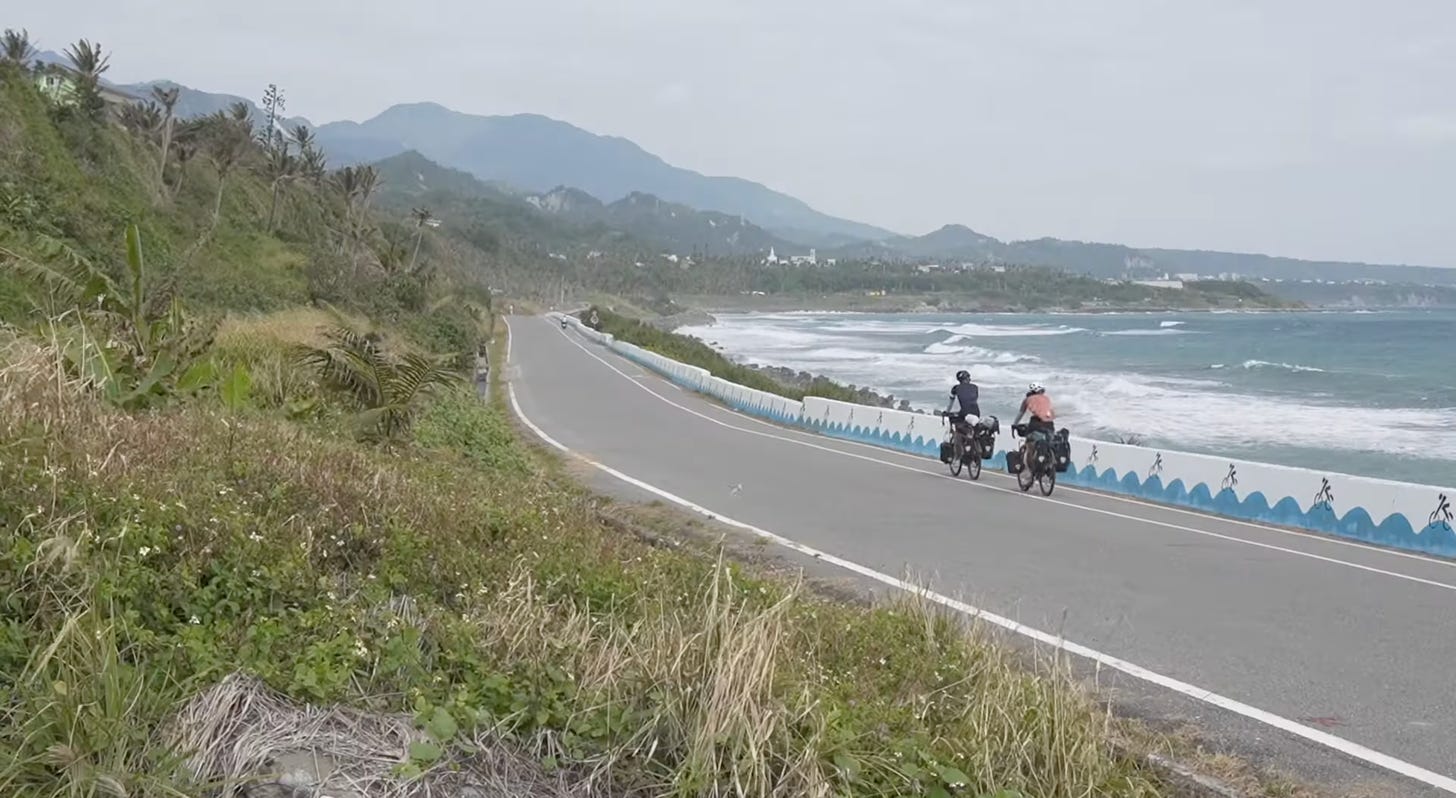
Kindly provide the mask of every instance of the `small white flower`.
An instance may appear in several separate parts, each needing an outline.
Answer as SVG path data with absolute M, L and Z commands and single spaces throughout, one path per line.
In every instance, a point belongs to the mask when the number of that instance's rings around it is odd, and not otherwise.
M 147 557 L 153 550 L 151 547 L 146 546 L 142 546 L 138 551 L 139 556 L 143 558 Z
M 250 541 L 255 543 L 259 542 L 263 540 L 263 536 L 257 532 L 253 532 L 248 536 Z
M 190 618 L 190 623 L 194 625 L 200 625 L 201 622 L 198 616 L 192 615 Z

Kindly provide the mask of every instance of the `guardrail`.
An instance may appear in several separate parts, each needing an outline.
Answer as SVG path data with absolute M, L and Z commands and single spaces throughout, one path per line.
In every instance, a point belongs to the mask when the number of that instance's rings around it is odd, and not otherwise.
M 1294 527 L 1394 548 L 1456 558 L 1456 489 L 1423 485 L 1109 442 L 1072 436 L 1072 466 L 1060 479 L 1068 484 L 1237 519 Z M 743 413 L 830 436 L 935 458 L 945 429 L 934 416 L 810 397 L 801 402 L 721 380 L 700 368 L 681 363 L 590 329 L 569 315 L 567 323 L 588 338 L 690 390 L 707 395 Z M 999 448 L 986 465 L 1004 468 L 1005 448 Z

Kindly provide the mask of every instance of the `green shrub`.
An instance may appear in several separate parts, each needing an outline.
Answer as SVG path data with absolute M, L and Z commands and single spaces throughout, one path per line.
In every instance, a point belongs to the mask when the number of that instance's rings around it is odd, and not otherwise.
M 846 402 L 862 402 L 866 399 L 860 392 L 821 376 L 816 376 L 807 388 L 785 385 L 753 368 L 732 362 L 706 344 L 694 338 L 662 330 L 640 321 L 628 318 L 599 307 L 593 307 L 584 317 L 595 311 L 600 321 L 600 331 L 682 363 L 702 368 L 719 378 L 750 388 L 797 400 L 810 396 Z
M 510 424 L 498 409 L 487 404 L 469 388 L 458 386 L 441 394 L 421 415 L 414 426 L 415 441 L 426 447 L 455 452 L 486 469 L 524 475 L 529 469 L 528 461 L 516 440 Z

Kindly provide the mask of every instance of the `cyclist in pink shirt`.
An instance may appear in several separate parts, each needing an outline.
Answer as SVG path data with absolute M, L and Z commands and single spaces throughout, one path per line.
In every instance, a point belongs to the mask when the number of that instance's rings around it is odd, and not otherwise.
M 1028 388 L 1013 425 L 1020 423 L 1023 416 L 1029 415 L 1022 453 L 1023 463 L 1030 463 L 1033 455 L 1032 442 L 1035 435 L 1045 435 L 1050 439 L 1055 429 L 1055 413 L 1050 398 L 1046 395 L 1044 387 L 1038 383 L 1031 383 Z

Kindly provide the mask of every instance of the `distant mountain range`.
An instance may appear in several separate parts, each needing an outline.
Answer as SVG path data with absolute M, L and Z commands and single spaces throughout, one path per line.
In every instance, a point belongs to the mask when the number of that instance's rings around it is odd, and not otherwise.
M 894 237 L 878 241 L 856 243 L 829 251 L 842 259 L 876 259 L 894 261 L 923 261 L 930 260 L 988 262 L 1051 266 L 1072 272 L 1110 278 L 1146 278 L 1183 274 L 1209 276 L 1238 275 L 1246 279 L 1368 281 L 1456 287 L 1456 269 L 1431 267 L 1300 260 L 1255 254 L 1150 248 L 1045 238 L 1023 241 L 1004 242 L 961 225 L 948 225 L 926 235 L 917 237 Z
M 594 134 L 560 121 L 537 115 L 481 116 L 457 112 L 433 103 L 398 104 L 366 122 L 335 122 L 316 127 L 317 136 L 334 166 L 385 161 L 404 175 L 429 173 L 430 191 L 453 191 L 508 206 L 521 213 L 522 205 L 577 226 L 592 224 L 625 232 L 646 245 L 665 247 L 678 253 L 747 254 L 775 247 L 792 253 L 816 246 L 823 254 L 848 259 L 983 261 L 1044 265 L 1102 277 L 1150 277 L 1186 273 L 1290 280 L 1367 281 L 1456 286 L 1456 269 L 1302 260 L 1241 253 L 1144 248 L 1046 238 L 1007 243 L 960 225 L 948 225 L 924 236 L 901 236 L 877 227 L 822 214 L 799 200 L 750 181 L 732 177 L 712 177 L 668 164 L 627 139 Z M 196 90 L 168 80 L 115 86 L 145 98 L 153 85 L 179 87 L 178 114 L 184 118 L 210 114 L 242 99 L 262 118 L 257 105 L 245 98 Z M 45 51 L 39 60 L 65 64 L 63 56 Z M 304 117 L 291 117 L 282 123 L 312 125 Z
M 801 201 L 753 182 L 733 177 L 712 177 L 671 165 L 626 139 L 594 134 L 571 125 L 539 115 L 479 116 L 457 112 L 431 102 L 394 106 L 364 123 L 334 122 L 317 128 L 318 141 L 337 163 L 371 162 L 412 149 L 445 166 L 461 169 L 482 178 L 501 180 L 530 191 L 545 192 L 566 184 L 609 202 L 640 192 L 688 206 L 743 217 L 784 238 L 815 247 L 892 236 L 883 229 L 822 214 Z
M 175 88 L 179 89 L 179 99 L 174 111 L 179 118 L 187 119 L 200 117 L 228 110 L 230 106 L 239 101 L 246 103 L 252 110 L 254 121 L 265 120 L 265 114 L 261 107 L 250 100 L 231 95 L 207 92 L 194 89 L 164 79 L 140 83 L 117 85 L 119 89 L 143 98 L 150 98 L 153 87 L 164 89 Z M 288 129 L 300 124 L 311 129 L 315 126 L 304 116 L 280 118 L 279 124 Z
M 531 221 L 537 235 L 543 235 L 539 225 L 546 219 L 558 229 L 546 239 L 558 245 L 628 247 L 640 254 L 654 250 L 669 254 L 725 257 L 763 253 L 776 247 L 784 251 L 801 251 L 803 247 L 785 241 L 741 217 L 710 211 L 701 211 L 637 191 L 608 204 L 580 189 L 560 186 L 543 193 L 525 193 L 503 183 L 488 184 L 463 171 L 440 166 L 414 150 L 377 161 L 385 202 L 451 205 L 456 198 L 476 201 L 473 209 L 506 226 L 496 231 L 506 237 L 527 235 L 520 223 Z M 602 237 L 603 231 L 615 231 L 629 238 Z
M 153 87 L 165 89 L 176 88 L 180 94 L 174 110 L 178 118 L 191 119 L 206 116 L 226 110 L 236 102 L 244 102 L 252 109 L 254 120 L 264 119 L 263 110 L 252 100 L 234 95 L 202 91 L 168 80 L 157 80 L 126 84 L 119 84 L 102 79 L 106 85 L 145 100 L 151 100 Z M 70 61 L 62 54 L 47 50 L 38 53 L 34 59 L 39 62 L 69 67 Z M 301 124 L 311 129 L 315 126 L 304 116 L 281 118 L 278 123 L 287 128 Z

